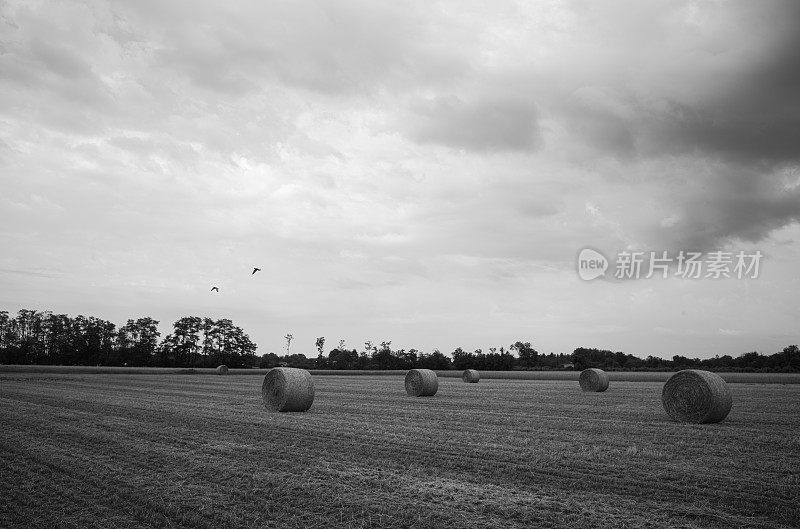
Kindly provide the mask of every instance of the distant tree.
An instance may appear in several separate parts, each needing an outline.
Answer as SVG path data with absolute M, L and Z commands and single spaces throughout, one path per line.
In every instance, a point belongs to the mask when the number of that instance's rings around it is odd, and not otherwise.
M 430 356 L 431 364 L 431 369 L 440 370 L 445 370 L 450 369 L 451 365 L 451 360 L 437 349 L 436 348 Z
M 183 367 L 210 367 L 221 364 L 231 367 L 252 367 L 258 364 L 255 354 L 257 348 L 246 333 L 229 319 L 211 320 L 207 318 L 191 317 L 183 317 L 173 324 L 174 331 L 162 340 L 156 351 L 157 365 Z M 150 322 L 153 331 L 155 322 Z
M 418 364 L 419 352 L 417 349 L 413 348 L 408 351 L 409 352 L 401 351 L 400 355 L 399 355 L 403 363 L 400 369 L 412 369 L 416 368 Z
M 325 337 L 317 337 L 315 344 L 318 351 L 318 356 L 316 362 L 316 368 L 322 368 L 326 367 L 325 364 L 325 360 L 323 350 L 324 349 Z
M 255 353 L 257 348 L 246 333 L 239 327 L 233 324 L 232 320 L 223 319 L 216 322 L 218 328 L 217 332 L 219 336 L 220 347 L 216 355 L 212 359 L 211 365 L 225 364 L 231 367 L 252 367 L 256 364 Z
M 349 350 L 343 349 L 335 349 L 331 351 L 328 360 L 328 364 L 335 369 L 357 369 L 359 362 L 359 355 L 355 349 Z
M 262 355 L 259 362 L 258 367 L 261 368 L 272 368 L 278 366 L 280 362 L 280 358 L 274 353 L 270 352 L 270 353 Z
M 538 359 L 538 352 L 532 348 L 529 342 L 516 341 L 510 348 L 516 350 L 519 357 L 521 368 L 530 369 L 536 366 Z
M 729 355 L 724 355 L 717 358 L 717 365 L 720 367 L 727 368 L 731 367 L 734 363 L 734 359 Z
M 223 346 L 221 332 L 221 326 L 216 323 L 212 318 L 204 317 L 202 325 L 203 338 L 202 343 L 202 351 L 201 355 L 203 359 L 203 363 L 207 365 L 213 364 L 213 359 L 218 356 Z
M 474 367 L 474 362 L 475 358 L 472 354 L 465 351 L 460 347 L 457 347 L 452 354 L 453 359 L 452 364 L 454 369 L 458 370 L 462 370 Z
M 363 369 L 378 368 L 374 365 L 373 358 L 374 354 L 377 353 L 377 348 L 370 339 L 364 342 L 364 350 L 359 356 L 358 369 Z
M 76 336 L 73 319 L 64 314 L 54 314 L 49 317 L 47 325 L 49 335 L 48 344 L 48 349 L 49 363 L 57 365 L 74 365 L 78 363 L 76 347 Z
M 145 366 L 152 365 L 158 346 L 158 341 L 160 334 L 157 327 L 159 322 L 149 317 L 135 319 L 129 319 L 124 326 L 120 327 L 117 333 L 117 363 L 121 365 L 136 366 Z
M 745 370 L 752 371 L 759 369 L 764 365 L 763 357 L 757 352 L 753 351 L 753 352 L 744 353 L 734 360 L 735 365 L 740 368 Z
M 694 359 L 688 358 L 684 356 L 678 355 L 674 355 L 672 358 L 672 368 L 677 370 L 684 369 L 692 368 L 701 367 L 701 361 L 698 359 Z M 710 360 L 713 362 L 713 359 Z
M 418 362 L 419 367 L 435 370 L 446 370 L 451 368 L 451 360 L 437 349 L 435 349 L 430 355 L 420 355 Z
M 383 370 L 394 368 L 394 358 L 390 347 L 391 345 L 391 341 L 384 341 L 380 343 L 380 348 L 374 351 L 372 355 L 372 360 L 375 368 Z
M 193 316 L 187 316 L 175 321 L 173 325 L 173 333 L 167 337 L 169 338 L 166 343 L 170 346 L 169 355 L 169 363 L 175 366 L 183 366 L 190 367 L 196 365 L 201 350 L 200 333 L 202 329 L 203 320 L 199 317 Z
M 614 367 L 624 368 L 628 360 L 626 356 L 623 352 L 614 352 L 613 359 Z
M 781 352 L 777 354 L 781 362 L 783 370 L 788 371 L 800 371 L 800 348 L 796 345 L 791 345 L 784 348 Z
M 73 326 L 76 356 L 80 365 L 109 365 L 114 351 L 116 339 L 116 326 L 112 323 L 98 318 L 79 315 L 74 319 Z
M 27 364 L 42 364 L 44 359 L 43 349 L 40 343 L 40 336 L 41 316 L 37 311 L 33 310 L 21 309 L 12 323 L 13 328 L 16 335 L 16 356 L 20 363 Z
M 280 363 L 285 364 L 289 367 L 292 367 L 304 369 L 309 369 L 313 368 L 314 361 L 309 359 L 303 354 L 296 353 L 291 355 L 287 355 L 282 358 Z
M 613 352 L 609 350 L 602 350 L 594 348 L 585 348 L 581 347 L 575 349 L 571 357 L 572 362 L 577 370 L 591 368 L 611 369 L 623 366 L 630 367 L 636 367 L 645 363 L 649 362 L 651 368 L 670 368 L 671 362 L 655 357 L 650 357 L 645 361 L 620 352 Z
M 11 356 L 12 356 L 12 348 L 15 342 L 15 336 L 12 330 L 12 320 L 7 311 L 0 311 L 0 363 L 4 364 L 13 363 Z

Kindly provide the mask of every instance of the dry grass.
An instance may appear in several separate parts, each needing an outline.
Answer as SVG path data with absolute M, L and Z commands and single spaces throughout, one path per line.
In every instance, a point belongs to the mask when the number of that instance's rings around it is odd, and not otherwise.
M 609 378 L 607 373 L 602 370 L 594 368 L 590 368 L 582 371 L 579 377 L 579 385 L 583 391 L 596 392 L 603 392 L 607 390 L 609 385 Z
M 462 375 L 462 381 L 466 383 L 478 383 L 480 380 L 480 374 L 477 370 L 471 369 L 465 369 Z
M 731 410 L 732 404 L 732 397 L 725 381 L 718 375 L 707 371 L 697 370 L 683 370 L 673 375 L 664 385 L 662 391 L 662 403 L 669 416 L 675 421 L 693 423 L 716 423 L 725 419 Z
M 308 410 L 313 403 L 315 394 L 314 383 L 310 374 L 307 370 L 283 367 L 271 369 L 266 375 L 262 385 L 261 395 L 264 406 L 273 411 L 286 412 L 303 412 Z
M 409 396 L 420 397 L 434 396 L 437 392 L 438 388 L 438 377 L 434 371 L 427 369 L 413 369 L 408 371 L 405 377 L 405 386 L 406 392 Z

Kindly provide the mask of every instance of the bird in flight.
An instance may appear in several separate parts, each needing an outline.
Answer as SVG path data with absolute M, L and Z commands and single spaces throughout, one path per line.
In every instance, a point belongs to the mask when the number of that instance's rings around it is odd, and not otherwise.
M 257 272 L 262 270 L 261 269 L 256 267 L 254 267 L 252 272 L 251 275 L 253 275 Z
M 213 286 L 211 289 L 211 291 L 215 291 L 219 292 L 219 288 L 217 286 Z

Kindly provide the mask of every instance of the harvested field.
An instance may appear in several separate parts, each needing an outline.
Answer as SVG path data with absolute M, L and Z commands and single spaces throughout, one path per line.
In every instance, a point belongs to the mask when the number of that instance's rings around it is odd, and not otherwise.
M 573 381 L 482 380 L 480 384 L 464 384 L 457 378 L 441 378 L 437 395 L 423 400 L 406 396 L 401 379 L 382 376 L 315 376 L 315 405 L 302 415 L 266 412 L 261 401 L 261 377 L 178 375 L 101 375 L 34 373 L 0 373 L 0 527 L 438 527 L 588 527 L 600 521 L 603 527 L 791 527 L 800 525 L 800 415 L 800 385 L 732 384 L 733 408 L 724 422 L 712 425 L 674 424 L 661 407 L 661 382 L 616 382 L 604 393 L 582 393 Z

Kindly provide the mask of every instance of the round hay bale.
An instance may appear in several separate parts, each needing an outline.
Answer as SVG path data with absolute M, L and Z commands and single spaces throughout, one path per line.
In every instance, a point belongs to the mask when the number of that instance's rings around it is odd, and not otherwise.
M 719 375 L 708 371 L 691 369 L 680 371 L 671 376 L 663 386 L 662 395 L 662 403 L 668 415 L 675 421 L 691 423 L 714 423 L 722 421 L 728 414 L 732 406 L 732 398 L 726 383 Z
M 603 392 L 609 387 L 609 379 L 607 373 L 601 369 L 593 368 L 589 368 L 582 371 L 579 377 L 579 385 L 583 391 L 598 392 Z
M 272 411 L 287 412 L 300 412 L 308 410 L 312 405 L 314 398 L 314 386 L 311 374 L 307 370 L 287 367 L 276 367 L 267 372 L 262 385 L 262 400 L 265 406 Z
M 462 375 L 463 382 L 468 383 L 475 383 L 479 382 L 480 378 L 480 374 L 477 370 L 471 369 L 465 369 Z
M 427 369 L 412 369 L 407 372 L 405 379 L 405 388 L 408 395 L 417 397 L 424 396 L 434 396 L 438 389 L 438 378 L 434 371 Z
M 216 369 L 216 374 L 219 375 L 227 375 L 228 373 L 228 367 L 225 365 L 219 365 Z

